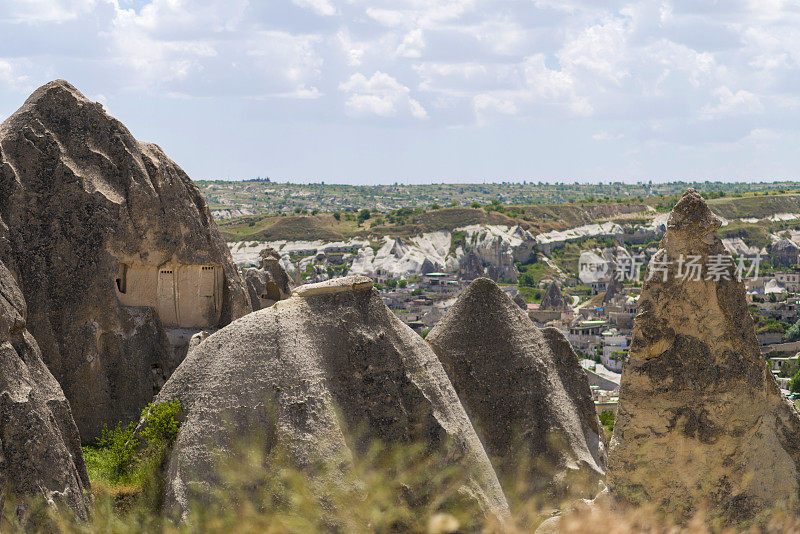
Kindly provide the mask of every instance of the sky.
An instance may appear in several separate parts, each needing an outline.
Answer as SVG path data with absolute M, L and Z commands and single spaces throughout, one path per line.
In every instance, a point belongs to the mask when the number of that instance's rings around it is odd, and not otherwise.
M 800 177 L 800 1 L 766 0 L 645 1 L 501 0 L 0 0 L 0 120 L 12 114 L 35 88 L 55 78 L 65 78 L 90 98 L 100 102 L 141 140 L 157 143 L 195 179 L 242 179 L 264 176 L 281 181 L 365 184 L 506 181 L 762 180 Z

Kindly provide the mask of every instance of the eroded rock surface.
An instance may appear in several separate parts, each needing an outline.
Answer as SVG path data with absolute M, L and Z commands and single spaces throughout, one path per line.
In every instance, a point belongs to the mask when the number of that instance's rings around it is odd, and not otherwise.
M 539 329 L 517 305 L 491 280 L 482 277 L 472 283 L 426 338 L 442 362 L 499 472 L 508 477 L 519 475 L 525 460 L 530 460 L 530 491 L 549 489 L 573 491 L 591 495 L 600 488 L 606 465 L 606 446 L 591 395 L 588 380 L 568 342 L 558 330 L 551 328 Z
M 721 223 L 697 192 L 691 189 L 684 194 L 669 217 L 666 234 L 648 269 L 654 276 L 644 284 L 628 359 L 622 375 L 620 400 L 609 459 L 609 487 L 618 500 L 636 503 L 653 503 L 682 522 L 705 508 L 707 515 L 735 525 L 757 520 L 767 511 L 781 509 L 797 514 L 800 473 L 800 416 L 795 406 L 783 397 L 762 356 L 747 307 L 743 282 L 738 281 L 732 264 L 716 270 L 708 265 L 733 263 L 716 233 Z M 698 257 L 703 268 L 699 279 L 689 273 L 686 263 L 679 264 L 680 258 Z
M 89 481 L 78 434 L 69 405 L 60 387 L 44 364 L 37 344 L 26 328 L 26 308 L 24 299 L 11 273 L 0 261 L 0 511 L 8 500 L 24 507 L 27 498 L 42 498 L 48 503 L 68 506 L 80 519 L 87 519 Z
M 281 264 L 281 255 L 271 247 L 267 247 L 259 254 L 259 268 L 244 268 L 243 276 L 254 311 L 271 306 L 277 301 L 287 299 L 291 295 L 292 289 L 291 279 Z
M 559 281 L 554 281 L 549 284 L 541 301 L 539 309 L 544 310 L 549 310 L 564 311 L 570 309 L 570 303 L 561 291 L 561 285 Z
M 43 359 L 65 391 L 84 441 L 96 437 L 103 425 L 134 419 L 177 364 L 163 328 L 217 328 L 250 311 L 249 299 L 240 276 L 200 194 L 188 176 L 155 145 L 138 142 L 123 125 L 65 81 L 58 80 L 37 89 L 19 110 L 0 125 L 0 216 L 8 229 L 8 238 L 0 241 L 0 259 L 16 274 L 28 305 L 30 331 L 42 349 Z
M 387 308 L 366 276 L 354 276 L 296 288 L 292 297 L 242 318 L 213 334 L 192 350 L 161 391 L 156 402 L 180 399 L 186 415 L 169 462 L 165 501 L 168 508 L 186 512 L 193 498 L 201 498 L 218 482 L 213 457 L 215 450 L 230 451 L 237 440 L 256 434 L 267 436 L 267 448 L 285 448 L 302 469 L 319 461 L 344 468 L 375 439 L 388 445 L 421 442 L 444 453 L 450 462 L 467 466 L 472 474 L 466 492 L 479 501 L 487 511 L 502 516 L 508 512 L 506 501 L 488 458 L 442 366 L 426 343 Z M 345 438 L 356 440 L 351 447 Z

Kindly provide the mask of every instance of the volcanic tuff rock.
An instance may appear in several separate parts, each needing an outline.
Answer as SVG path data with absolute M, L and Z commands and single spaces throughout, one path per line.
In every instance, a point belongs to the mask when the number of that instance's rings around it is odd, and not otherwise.
M 559 331 L 551 328 L 539 329 L 517 305 L 492 281 L 481 277 L 469 286 L 426 338 L 442 362 L 484 443 L 490 456 L 499 460 L 498 471 L 510 477 L 518 473 L 520 457 L 534 459 L 531 491 L 545 488 L 595 492 L 605 471 L 606 449 L 603 434 L 595 410 L 588 381 L 571 346 Z M 588 482 L 588 488 L 577 486 Z
M 0 125 L 0 217 L 8 227 L 8 237 L 0 241 L 0 258 L 17 277 L 29 307 L 29 329 L 41 348 L 44 361 L 64 389 L 84 441 L 96 437 L 103 425 L 134 419 L 176 364 L 163 327 L 217 328 L 250 311 L 250 303 L 241 278 L 201 196 L 189 177 L 155 145 L 138 142 L 122 124 L 105 113 L 100 104 L 91 102 L 66 81 L 54 81 L 36 90 L 20 109 Z
M 279 300 L 289 299 L 292 289 L 291 279 L 281 264 L 281 257 L 272 247 L 267 247 L 260 253 L 260 268 L 247 268 L 243 270 L 243 276 L 254 311 L 270 306 Z
M 540 310 L 549 310 L 564 311 L 570 309 L 570 304 L 565 296 L 561 293 L 561 285 L 559 281 L 554 281 L 549 284 L 541 301 L 540 306 Z
M 0 261 L 0 512 L 11 490 L 13 500 L 42 496 L 49 503 L 66 505 L 81 519 L 87 518 L 89 482 L 78 433 L 69 405 L 60 387 L 42 361 L 38 345 L 26 329 L 26 308 L 24 299 L 11 273 Z M 3 227 L 0 221 L 0 236 Z
M 622 282 L 619 277 L 615 275 L 611 277 L 603 296 L 602 302 L 604 305 L 611 303 L 614 298 L 619 294 L 623 292 L 624 288 Z
M 797 264 L 798 260 L 798 254 L 800 254 L 800 248 L 790 240 L 785 238 L 781 238 L 771 245 L 770 250 L 770 257 L 775 266 L 786 267 Z
M 745 299 L 744 284 L 736 279 L 733 267 L 722 264 L 731 260 L 716 233 L 721 223 L 697 192 L 690 188 L 682 197 L 669 217 L 666 234 L 648 268 L 654 276 L 644 284 L 627 362 L 622 373 L 621 394 L 609 458 L 609 488 L 620 501 L 650 502 L 683 521 L 703 508 L 708 516 L 736 525 L 753 519 L 766 510 L 784 508 L 793 513 L 800 512 L 798 497 L 800 489 L 800 415 L 792 403 L 784 399 L 761 354 Z M 682 254 L 684 259 L 697 254 L 703 267 L 702 277 L 681 276 L 679 261 Z M 724 266 L 716 275 L 709 262 Z M 654 268 L 666 265 L 666 273 Z
M 158 395 L 156 403 L 179 398 L 186 415 L 168 464 L 165 505 L 185 513 L 192 498 L 200 498 L 218 482 L 214 468 L 214 450 L 231 451 L 237 439 L 259 432 L 267 437 L 267 447 L 286 449 L 300 467 L 307 468 L 321 460 L 326 464 L 346 466 L 353 454 L 361 454 L 374 439 L 389 444 L 421 442 L 444 453 L 451 463 L 469 467 L 472 481 L 465 490 L 493 514 L 506 515 L 507 504 L 489 460 L 439 361 L 426 343 L 387 308 L 366 276 L 354 276 L 299 287 L 289 299 L 239 319 L 212 335 L 192 350 Z M 352 450 L 344 438 L 356 439 Z

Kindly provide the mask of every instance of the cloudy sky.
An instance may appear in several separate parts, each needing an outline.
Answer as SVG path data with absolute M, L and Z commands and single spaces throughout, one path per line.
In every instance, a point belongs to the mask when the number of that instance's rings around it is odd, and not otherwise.
M 521 0 L 4 0 L 0 1 L 0 119 L 9 116 L 39 84 L 64 77 L 123 121 L 139 139 L 156 142 L 195 179 L 267 176 L 280 180 L 366 183 L 449 181 L 739 179 L 800 178 L 800 1 L 771 0 L 637 1 Z

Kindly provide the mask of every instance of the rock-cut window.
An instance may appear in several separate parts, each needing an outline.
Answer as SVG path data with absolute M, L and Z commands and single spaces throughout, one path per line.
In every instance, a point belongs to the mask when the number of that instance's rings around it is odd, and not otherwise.
M 127 264 L 121 263 L 118 270 L 118 275 L 116 279 L 116 283 L 117 289 L 121 294 L 126 294 L 127 290 L 127 272 L 128 268 Z

